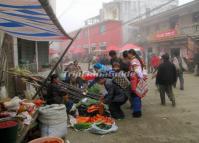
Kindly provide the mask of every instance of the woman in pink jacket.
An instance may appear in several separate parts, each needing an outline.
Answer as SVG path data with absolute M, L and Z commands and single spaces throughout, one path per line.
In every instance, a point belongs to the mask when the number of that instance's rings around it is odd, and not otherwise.
M 130 61 L 130 68 L 129 66 L 131 74 L 130 77 L 132 96 L 132 101 L 133 107 L 132 105 L 133 114 L 132 112 L 133 117 L 138 118 L 140 118 L 142 115 L 142 111 L 141 107 L 142 109 L 141 99 L 140 94 L 139 96 L 136 92 L 136 89 L 138 84 L 141 79 L 144 79 L 144 75 L 143 71 L 144 67 L 144 63 L 143 62 L 136 52 L 136 51 L 132 49 L 130 50 L 129 50 L 128 54 Z

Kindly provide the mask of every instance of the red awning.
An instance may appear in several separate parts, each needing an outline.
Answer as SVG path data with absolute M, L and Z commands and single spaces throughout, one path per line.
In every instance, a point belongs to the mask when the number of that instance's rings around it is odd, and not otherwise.
M 117 51 L 122 50 L 120 48 L 114 45 L 109 46 L 106 50 L 107 51 L 111 51 L 112 50 Z
M 121 48 L 121 51 L 130 50 L 131 49 L 138 50 L 142 50 L 143 52 L 144 48 L 141 47 L 134 44 L 127 44 L 125 45 Z

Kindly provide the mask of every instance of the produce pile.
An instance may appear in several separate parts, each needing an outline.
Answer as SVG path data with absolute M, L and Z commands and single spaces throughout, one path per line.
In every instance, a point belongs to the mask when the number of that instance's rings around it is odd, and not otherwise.
M 110 113 L 108 107 L 100 101 L 99 88 L 100 87 L 96 87 L 92 89 L 93 90 L 88 92 L 86 91 L 78 88 L 68 84 L 61 82 L 60 83 L 59 82 L 60 86 L 63 90 L 65 90 L 68 95 L 70 100 L 71 100 L 75 103 L 76 110 L 78 111 L 78 115 L 72 115 L 76 119 L 75 124 L 73 124 L 73 127 L 78 130 L 87 130 L 93 133 L 101 134 L 105 134 L 117 131 L 118 127 L 115 125 L 115 121 L 110 117 Z M 45 79 L 45 78 L 40 76 L 36 76 L 30 73 L 25 70 L 20 71 L 19 69 L 13 69 L 8 71 L 11 75 L 21 78 L 25 82 L 31 83 L 34 87 L 38 88 L 42 86 L 42 84 Z M 38 102 L 35 102 L 35 105 L 42 104 L 40 101 L 36 101 Z M 44 89 L 48 87 L 48 82 L 44 87 Z M 45 94 L 41 92 L 41 96 L 44 95 L 45 97 Z
M 112 118 L 97 114 L 96 116 L 90 117 L 80 117 L 82 116 L 77 117 L 77 124 L 90 123 L 103 123 L 108 125 L 112 125 L 114 122 L 114 120 Z
M 0 112 L 0 119 L 12 118 L 16 118 L 21 119 L 24 125 L 29 125 L 31 123 L 33 115 L 34 115 L 37 110 L 44 102 L 40 100 L 30 101 L 26 100 L 22 100 L 17 97 L 15 97 L 11 99 L 8 99 L 8 101 L 2 102 L 0 103 L 1 107 Z M 35 104 L 36 103 L 38 104 Z
M 108 107 L 104 104 L 99 101 L 92 99 L 86 98 L 76 105 L 79 112 L 79 116 L 76 117 L 76 121 L 73 127 L 78 130 L 87 130 L 91 132 L 92 133 L 101 134 L 105 134 L 117 131 L 117 127 L 115 130 L 112 130 L 112 127 L 116 127 L 115 122 L 110 116 L 110 113 Z M 103 131 L 106 131 L 102 133 L 99 133 Z

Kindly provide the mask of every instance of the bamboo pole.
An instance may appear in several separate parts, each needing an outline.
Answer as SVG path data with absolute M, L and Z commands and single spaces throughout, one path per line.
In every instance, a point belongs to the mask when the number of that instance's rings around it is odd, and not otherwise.
M 33 97 L 34 100 L 43 88 L 47 82 L 48 80 L 54 72 L 55 71 L 57 67 L 60 63 L 65 55 L 68 51 L 71 46 L 81 31 L 81 29 L 80 29 L 75 36 L 71 41 L 68 46 L 67 46 L 65 50 L 58 61 L 55 65 L 51 71 L 48 75 L 46 79 L 44 81 L 40 88 L 38 89 L 36 93 Z

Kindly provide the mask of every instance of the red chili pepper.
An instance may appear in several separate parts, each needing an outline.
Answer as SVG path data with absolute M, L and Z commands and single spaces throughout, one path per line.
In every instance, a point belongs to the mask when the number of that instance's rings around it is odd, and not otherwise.
M 8 128 L 13 127 L 17 125 L 17 122 L 13 121 L 4 121 L 6 122 L 1 122 L 0 125 L 0 129 Z

